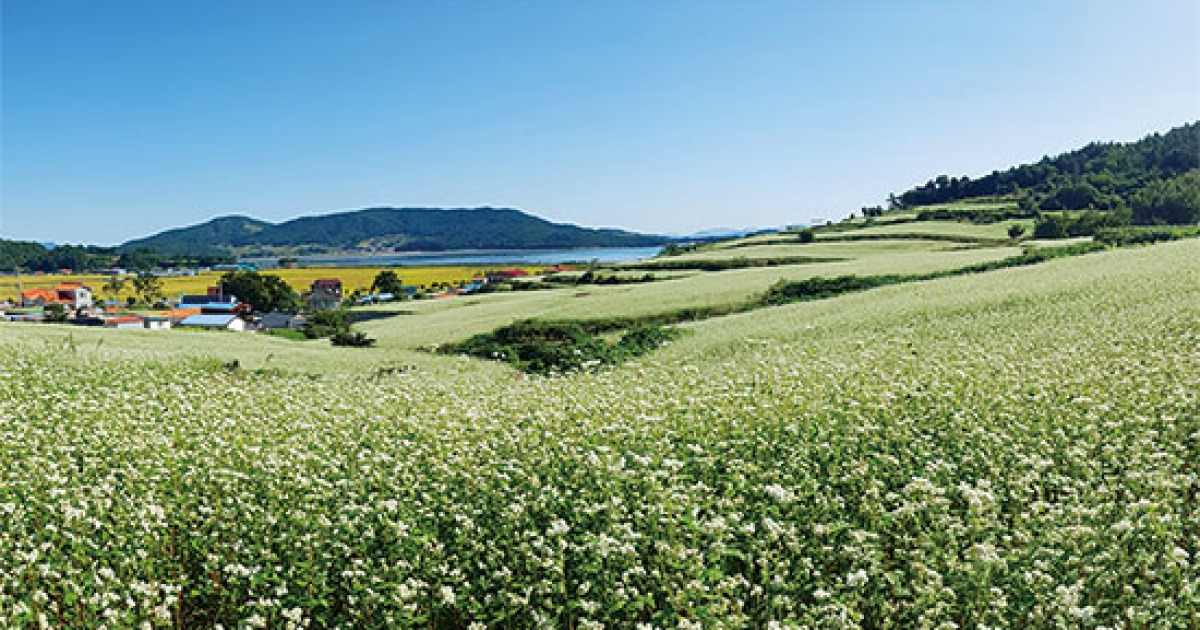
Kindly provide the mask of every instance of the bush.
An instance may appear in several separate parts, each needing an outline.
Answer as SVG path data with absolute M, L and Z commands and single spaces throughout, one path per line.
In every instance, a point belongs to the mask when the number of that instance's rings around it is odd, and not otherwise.
M 301 330 L 305 336 L 311 339 L 329 337 L 340 332 L 348 332 L 352 321 L 352 315 L 350 311 L 345 309 L 317 311 L 309 316 Z
M 340 331 L 333 334 L 331 338 L 332 345 L 336 346 L 355 347 L 369 347 L 374 345 L 376 340 L 361 332 Z
M 582 370 L 603 365 L 612 365 L 649 352 L 678 335 L 678 330 L 652 324 L 639 325 L 624 333 L 617 343 L 609 343 L 600 334 L 619 322 L 540 321 L 536 320 L 524 320 L 488 333 L 476 335 L 457 345 L 445 347 L 441 351 L 465 354 L 482 358 L 505 361 L 526 372 L 542 374 L 550 374 Z
M 1175 240 L 1200 236 L 1200 227 L 1180 227 L 1158 226 L 1140 227 L 1128 226 L 1130 227 L 1099 229 L 1094 236 L 1096 241 L 1115 246 L 1150 243 Z

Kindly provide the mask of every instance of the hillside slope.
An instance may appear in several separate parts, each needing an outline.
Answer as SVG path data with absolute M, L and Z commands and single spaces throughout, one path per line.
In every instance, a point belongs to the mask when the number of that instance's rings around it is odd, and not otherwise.
M 1045 210 L 1080 210 L 1084 209 L 1113 210 L 1130 207 L 1135 210 L 1134 222 L 1155 223 L 1153 207 L 1143 211 L 1144 216 L 1138 216 L 1139 205 L 1154 206 L 1154 199 L 1138 200 L 1138 193 L 1158 182 L 1167 182 L 1200 169 L 1200 122 L 1192 122 L 1161 134 L 1155 133 L 1131 143 L 1094 142 L 1076 150 L 975 178 L 942 175 L 893 197 L 893 204 L 902 207 L 922 206 L 985 197 L 1003 197 L 1026 200 L 1027 207 Z

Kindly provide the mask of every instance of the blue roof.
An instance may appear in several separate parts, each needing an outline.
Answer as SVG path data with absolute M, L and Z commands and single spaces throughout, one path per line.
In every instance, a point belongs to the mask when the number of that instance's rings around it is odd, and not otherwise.
M 211 304 L 236 303 L 237 299 L 235 295 L 226 295 L 220 298 L 210 295 L 204 295 L 181 295 L 180 303 L 192 306 L 197 306 Z
M 238 305 L 233 303 L 207 303 L 203 304 L 188 305 L 194 308 L 198 307 L 205 311 L 216 311 L 224 313 L 230 313 L 234 312 Z
M 228 326 L 231 321 L 235 319 L 235 315 L 202 314 L 198 315 L 193 315 L 186 318 L 179 323 L 180 326 L 222 327 Z

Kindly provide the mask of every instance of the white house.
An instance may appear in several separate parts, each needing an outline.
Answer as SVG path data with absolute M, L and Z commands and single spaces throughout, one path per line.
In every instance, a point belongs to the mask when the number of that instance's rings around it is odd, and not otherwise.
M 178 323 L 179 327 L 190 327 L 206 329 L 244 331 L 246 330 L 246 321 L 234 315 L 206 314 L 190 315 Z

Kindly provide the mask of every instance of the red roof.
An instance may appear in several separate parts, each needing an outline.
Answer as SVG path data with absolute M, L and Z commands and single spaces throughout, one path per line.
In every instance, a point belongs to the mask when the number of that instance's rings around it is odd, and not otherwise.
M 20 292 L 23 300 L 28 300 L 41 299 L 47 303 L 58 302 L 58 295 L 55 290 L 46 288 L 34 288 Z
M 125 323 L 139 323 L 144 320 L 140 317 L 129 315 L 125 316 L 121 316 L 109 318 L 105 320 L 105 325 L 115 325 Z

